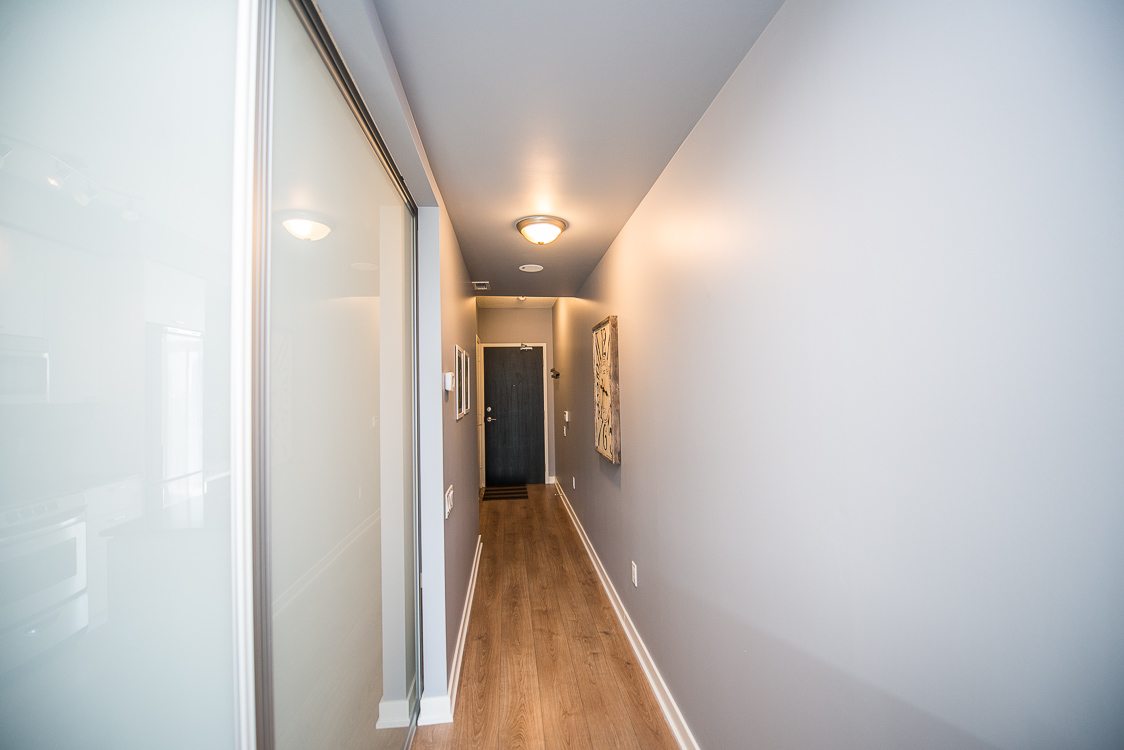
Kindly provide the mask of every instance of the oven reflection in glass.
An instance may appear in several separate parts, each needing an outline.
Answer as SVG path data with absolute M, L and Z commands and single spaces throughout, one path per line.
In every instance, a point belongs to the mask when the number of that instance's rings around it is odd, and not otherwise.
M 0 529 L 0 671 L 7 671 L 29 660 L 85 628 L 89 621 L 89 606 L 87 590 L 87 526 L 83 496 L 78 494 L 5 512 Z
M 157 344 L 148 350 L 157 363 L 156 433 L 148 443 L 158 451 L 151 481 L 139 474 L 56 498 L 0 511 L 0 673 L 8 672 L 63 643 L 74 635 L 110 622 L 109 546 L 114 536 L 130 525 L 131 535 L 204 528 L 207 487 L 203 470 L 203 334 L 169 326 L 154 326 Z

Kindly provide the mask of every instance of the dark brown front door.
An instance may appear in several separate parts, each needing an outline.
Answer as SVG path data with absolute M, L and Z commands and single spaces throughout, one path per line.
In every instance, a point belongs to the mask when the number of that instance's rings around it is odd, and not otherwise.
M 485 479 L 487 487 L 526 484 L 540 484 L 545 482 L 544 455 L 544 416 L 543 349 L 539 347 L 484 347 L 484 360 Z

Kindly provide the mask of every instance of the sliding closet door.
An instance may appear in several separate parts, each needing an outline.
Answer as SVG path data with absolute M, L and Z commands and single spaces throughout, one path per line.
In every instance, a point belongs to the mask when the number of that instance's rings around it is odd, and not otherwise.
M 413 717 L 417 694 L 414 620 L 412 322 L 413 216 L 293 7 L 282 1 L 277 8 L 273 94 L 267 391 L 268 395 L 267 493 L 273 736 L 278 749 L 403 747 Z
M 237 5 L 226 1 L 117 0 L 2 0 L 0 9 L 0 748 L 232 748 L 236 741 L 232 517 L 231 487 L 232 208 Z

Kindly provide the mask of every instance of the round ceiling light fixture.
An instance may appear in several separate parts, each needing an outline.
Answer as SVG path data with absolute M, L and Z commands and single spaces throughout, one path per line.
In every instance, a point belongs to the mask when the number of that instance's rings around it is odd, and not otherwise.
M 316 241 L 323 239 L 331 232 L 331 228 L 326 224 L 309 218 L 294 217 L 285 219 L 281 222 L 283 227 L 294 237 L 301 240 Z
M 296 239 L 313 242 L 321 240 L 328 236 L 333 228 L 327 223 L 328 217 L 318 212 L 300 209 L 290 210 L 275 211 L 275 216 L 287 232 Z
M 537 264 L 525 264 L 518 267 L 518 271 L 519 270 L 526 273 L 535 273 L 540 272 L 545 268 L 541 265 Z
M 515 225 L 524 238 L 533 244 L 542 245 L 548 244 L 556 240 L 569 225 L 567 221 L 558 217 L 542 215 L 525 216 L 518 220 Z

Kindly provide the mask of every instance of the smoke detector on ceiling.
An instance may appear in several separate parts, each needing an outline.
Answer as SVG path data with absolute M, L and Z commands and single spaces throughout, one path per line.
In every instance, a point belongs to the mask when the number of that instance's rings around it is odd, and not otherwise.
M 471 283 L 474 290 L 477 291 L 486 291 L 490 290 L 490 281 L 472 281 Z

